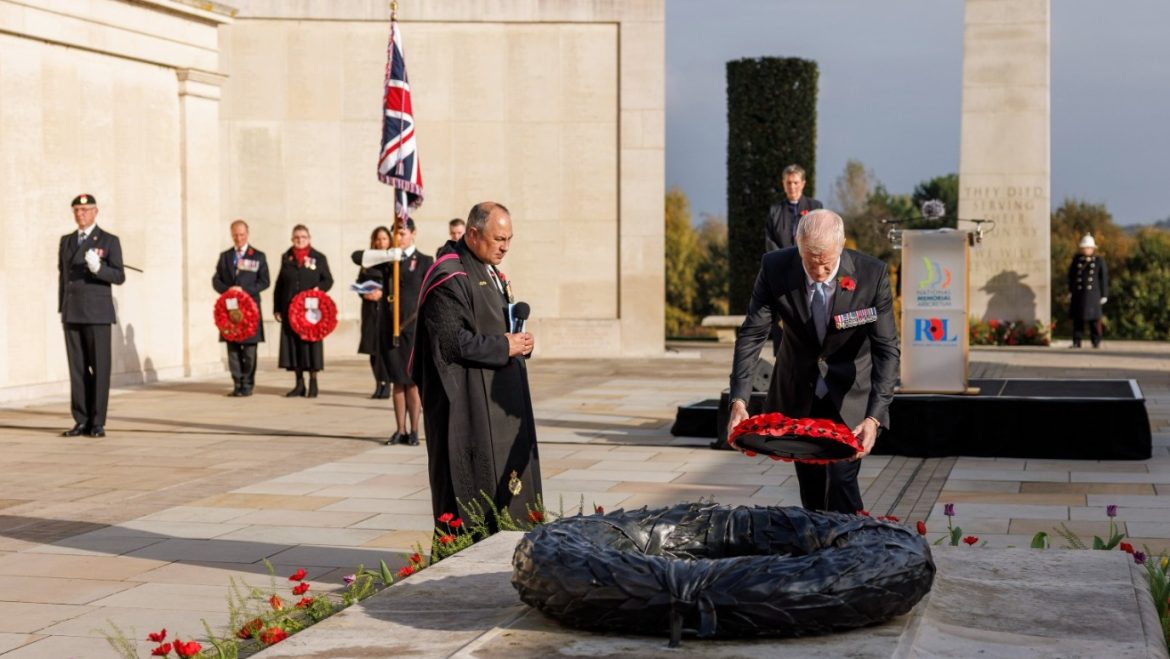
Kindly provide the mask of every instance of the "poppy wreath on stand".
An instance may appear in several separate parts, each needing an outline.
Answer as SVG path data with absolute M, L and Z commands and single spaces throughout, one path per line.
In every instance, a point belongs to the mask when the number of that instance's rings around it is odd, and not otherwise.
M 323 291 L 312 289 L 300 293 L 293 298 L 289 305 L 287 314 L 290 325 L 294 332 L 303 340 L 307 342 L 319 342 L 332 332 L 337 326 L 337 312 L 336 305 L 328 295 Z
M 245 292 L 236 290 L 229 290 L 221 294 L 214 306 L 214 322 L 224 340 L 231 342 L 242 342 L 252 337 L 257 332 L 259 321 L 259 308 L 253 299 Z
M 728 439 L 729 445 L 751 457 L 759 454 L 768 455 L 774 460 L 795 461 L 814 464 L 826 464 L 854 457 L 862 448 L 861 443 L 847 426 L 827 419 L 791 418 L 778 413 L 770 413 L 753 416 L 739 423 L 732 431 Z

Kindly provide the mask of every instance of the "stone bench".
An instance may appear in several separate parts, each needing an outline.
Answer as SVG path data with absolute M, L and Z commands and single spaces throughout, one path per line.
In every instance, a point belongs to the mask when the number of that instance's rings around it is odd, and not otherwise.
M 703 318 L 701 322 L 702 327 L 715 329 L 718 343 L 734 343 L 738 329 L 743 323 L 745 316 L 741 315 L 737 316 L 732 316 L 708 316 Z
M 981 656 L 1169 658 L 1143 569 L 1122 551 L 1001 549 L 941 546 L 933 551 L 938 570 L 932 591 L 911 613 L 881 625 L 838 634 L 791 639 L 773 638 L 709 641 L 685 636 L 681 650 L 668 650 L 666 637 L 590 633 L 567 628 L 522 603 L 511 583 L 513 550 L 522 533 L 501 533 L 439 563 L 254 656 L 263 659 L 282 657 L 385 657 L 389 656 L 472 657 L 616 656 L 658 657 L 701 656 L 707 657 L 782 656 L 817 657 L 964 657 Z

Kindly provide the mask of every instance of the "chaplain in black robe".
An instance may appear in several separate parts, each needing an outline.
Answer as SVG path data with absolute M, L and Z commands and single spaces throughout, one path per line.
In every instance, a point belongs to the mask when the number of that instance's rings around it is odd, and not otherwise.
M 412 371 L 422 396 L 433 510 L 436 517 L 448 512 L 460 517 L 473 499 L 486 509 L 485 495 L 502 511 L 507 510 L 514 520 L 526 522 L 542 491 L 534 420 L 525 362 L 534 347 L 531 333 L 509 331 L 508 311 L 512 296 L 510 282 L 497 267 L 510 247 L 512 228 L 510 214 L 504 206 L 485 201 L 472 209 L 464 238 L 441 249 L 434 267 L 423 282 Z M 489 513 L 488 523 L 493 531 L 499 527 Z

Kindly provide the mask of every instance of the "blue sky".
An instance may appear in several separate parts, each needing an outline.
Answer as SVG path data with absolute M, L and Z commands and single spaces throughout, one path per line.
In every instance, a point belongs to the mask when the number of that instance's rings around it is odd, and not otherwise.
M 909 193 L 919 181 L 959 170 L 963 3 L 958 0 L 666 0 L 666 114 L 667 186 L 679 186 L 689 197 L 694 213 L 726 213 L 726 146 L 725 61 L 744 57 L 792 56 L 815 60 L 819 65 L 817 196 L 825 201 L 848 159 L 861 160 L 892 192 Z M 1105 204 L 1120 224 L 1147 223 L 1170 216 L 1170 37 L 1170 3 L 1165 0 L 1052 0 L 1052 197 L 1054 206 L 1069 197 Z

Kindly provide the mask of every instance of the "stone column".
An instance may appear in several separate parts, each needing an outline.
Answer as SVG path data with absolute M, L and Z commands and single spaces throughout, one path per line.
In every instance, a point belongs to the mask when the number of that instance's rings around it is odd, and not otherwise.
M 219 118 L 221 87 L 227 76 L 193 69 L 177 69 L 180 119 L 180 157 L 183 296 L 182 343 L 185 375 L 219 369 L 219 348 L 216 333 L 210 324 L 212 308 L 217 296 L 211 286 L 216 254 L 229 243 L 228 224 L 220 209 L 220 151 Z
M 1050 0 L 966 0 L 963 73 L 959 215 L 962 229 L 972 230 L 975 225 L 968 220 L 983 219 L 995 222 L 983 225 L 985 235 L 982 244 L 972 251 L 970 278 L 970 312 L 975 318 L 1048 322 L 1051 318 L 1050 199 Z

